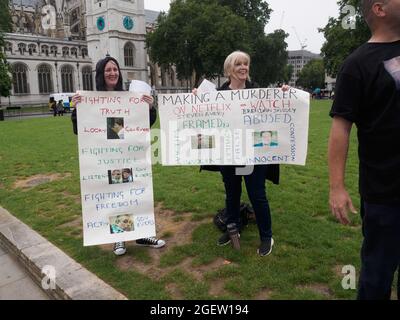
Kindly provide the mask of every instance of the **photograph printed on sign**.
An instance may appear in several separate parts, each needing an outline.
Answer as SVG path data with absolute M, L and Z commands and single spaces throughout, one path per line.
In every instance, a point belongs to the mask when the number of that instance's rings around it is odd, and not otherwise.
M 133 168 L 126 168 L 122 169 L 122 177 L 123 183 L 128 183 L 133 182 L 132 169 Z
M 107 118 L 107 139 L 111 140 L 114 139 L 124 139 L 125 130 L 124 127 L 124 118 Z
M 259 132 L 254 132 L 253 135 L 254 147 L 257 148 L 262 148 L 266 150 L 270 150 L 269 149 L 274 147 L 278 147 L 278 132 L 276 131 L 261 131 Z
M 191 136 L 191 139 L 192 149 L 214 149 L 215 147 L 215 136 L 214 136 L 198 134 L 194 136 Z
M 115 184 L 128 183 L 133 182 L 132 168 L 123 168 L 122 170 L 120 169 L 108 170 L 108 176 L 109 184 Z
M 119 169 L 115 169 L 113 170 L 108 170 L 109 185 L 110 184 L 118 184 L 123 183 L 122 172 L 123 171 Z
M 134 218 L 132 214 L 125 214 L 121 215 L 115 216 L 110 217 L 110 233 L 113 234 L 126 232 L 130 232 L 134 231 Z

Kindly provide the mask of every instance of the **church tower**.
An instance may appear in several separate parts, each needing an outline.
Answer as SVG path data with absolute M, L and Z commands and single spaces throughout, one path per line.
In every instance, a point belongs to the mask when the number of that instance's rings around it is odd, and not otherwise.
M 116 59 L 119 63 L 125 84 L 127 85 L 133 79 L 148 81 L 147 60 L 147 53 L 145 47 L 145 40 L 146 30 L 145 23 L 144 0 L 86 0 L 86 16 L 87 28 L 86 32 L 89 55 L 93 61 L 94 65 L 108 54 Z

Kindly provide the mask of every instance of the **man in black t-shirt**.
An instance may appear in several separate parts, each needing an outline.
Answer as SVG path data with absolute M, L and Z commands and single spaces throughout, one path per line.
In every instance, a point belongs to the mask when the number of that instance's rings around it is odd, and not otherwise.
M 334 102 L 330 114 L 333 118 L 329 144 L 330 205 L 332 212 L 341 223 L 349 224 L 348 211 L 356 212 L 351 200 L 345 188 L 344 177 L 351 128 L 353 123 L 356 125 L 359 145 L 359 184 L 361 199 L 361 214 L 363 221 L 363 231 L 364 239 L 361 252 L 361 271 L 358 292 L 358 299 L 390 299 L 394 275 L 400 264 L 400 55 L 400 0 L 365 0 L 361 2 L 364 17 L 371 30 L 372 36 L 368 42 L 360 47 L 347 58 L 338 74 Z M 398 281 L 398 297 L 400 300 L 400 275 Z

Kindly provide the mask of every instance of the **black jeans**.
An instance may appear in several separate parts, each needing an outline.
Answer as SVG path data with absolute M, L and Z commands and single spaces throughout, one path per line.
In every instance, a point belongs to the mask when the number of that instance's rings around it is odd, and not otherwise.
M 399 270 L 400 260 L 400 204 L 392 205 L 371 204 L 363 202 L 361 206 L 361 213 L 363 221 L 363 233 L 364 239 L 361 251 L 361 262 L 362 262 L 358 294 L 358 299 L 363 300 L 377 300 L 390 299 L 391 295 L 391 289 L 395 272 Z M 397 290 L 397 298 L 400 299 L 400 277 L 398 277 Z
M 240 227 L 240 201 L 242 190 L 242 177 L 244 177 L 246 187 L 249 198 L 254 210 L 259 231 L 261 241 L 266 241 L 272 239 L 272 229 L 270 209 L 268 201 L 266 196 L 265 179 L 267 167 L 263 165 L 259 166 L 255 166 L 252 174 L 243 176 L 235 174 L 235 167 L 229 166 L 221 166 L 221 172 L 225 186 L 226 196 L 226 206 L 228 217 L 227 224 L 234 223 Z

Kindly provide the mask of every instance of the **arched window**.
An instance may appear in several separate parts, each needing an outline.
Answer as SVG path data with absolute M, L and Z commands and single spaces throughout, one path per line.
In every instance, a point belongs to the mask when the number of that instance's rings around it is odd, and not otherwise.
M 36 45 L 34 44 L 30 44 L 29 43 L 28 48 L 29 55 L 33 55 L 31 54 L 36 53 Z
M 90 66 L 87 66 L 82 68 L 82 76 L 83 86 L 83 90 L 93 91 L 93 85 L 92 70 Z
M 134 46 L 131 42 L 127 42 L 124 47 L 124 56 L 125 66 L 129 67 L 133 67 L 134 65 L 134 58 L 135 50 Z
M 71 55 L 77 58 L 77 48 L 73 47 L 72 49 L 71 47 Z
M 69 65 L 65 65 L 61 68 L 61 72 L 62 88 L 63 92 L 74 92 L 73 80 L 73 76 L 74 70 L 73 72 L 73 67 Z
M 7 53 L 7 51 L 11 53 L 12 53 L 12 43 L 10 42 L 5 42 L 4 47 L 4 49 Z
M 12 66 L 12 73 L 13 83 L 14 93 L 17 94 L 28 94 L 29 90 L 27 78 L 27 73 L 28 71 L 26 65 L 25 65 L 21 63 L 17 63 Z
M 38 67 L 38 77 L 39 89 L 39 93 L 42 94 L 52 93 L 53 91 L 53 87 L 51 73 L 51 68 L 48 64 L 43 64 Z
M 67 47 L 63 47 L 62 49 L 62 53 L 63 57 L 68 56 L 69 56 L 69 48 Z
M 22 43 L 19 43 L 18 45 L 18 49 L 21 55 L 25 55 L 24 54 L 26 51 L 26 44 Z
M 45 54 L 47 57 L 49 54 L 49 47 L 47 45 L 43 45 L 42 44 L 41 49 L 42 54 Z
M 87 48 L 83 48 L 81 52 L 82 52 L 82 58 L 86 58 L 84 57 L 88 56 L 88 52 Z
M 58 52 L 58 50 L 57 46 L 51 46 L 51 54 L 55 56 L 57 56 Z

